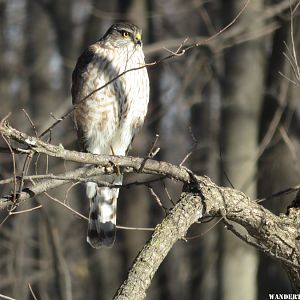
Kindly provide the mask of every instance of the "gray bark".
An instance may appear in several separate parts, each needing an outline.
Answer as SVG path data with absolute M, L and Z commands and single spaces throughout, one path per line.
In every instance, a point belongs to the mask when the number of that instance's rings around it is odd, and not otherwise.
M 264 64 L 265 52 L 262 39 L 257 39 L 231 48 L 227 52 L 225 58 L 225 101 L 223 105 L 224 119 L 222 137 L 222 145 L 224 148 L 224 171 L 234 187 L 243 191 L 252 198 L 256 198 L 256 159 L 255 154 L 257 150 L 258 144 L 259 117 L 264 90 Z M 256 281 L 258 260 L 256 251 L 248 246 L 240 243 L 238 239 L 227 232 L 224 231 L 222 251 L 222 280 L 224 300 L 237 300 L 239 299 L 252 300 L 256 299 L 257 292 L 256 287 Z M 253 22 L 248 20 L 255 20 L 258 13 L 263 10 L 263 1 L 256 1 L 251 3 L 244 15 L 240 18 L 239 22 L 248 24 L 248 32 L 258 32 L 263 24 L 260 22 Z M 237 13 L 241 7 L 241 3 L 234 1 L 225 4 L 231 16 Z M 227 178 L 223 175 L 223 183 L 228 185 Z
M 149 242 L 140 253 L 133 266 L 126 281 L 119 290 L 116 297 L 120 299 L 143 299 L 147 289 L 156 270 L 175 242 L 179 239 L 183 238 L 188 228 L 201 216 L 222 217 L 228 229 L 237 235 L 240 239 L 257 248 L 274 259 L 278 260 L 286 269 L 295 290 L 300 292 L 299 260 L 300 256 L 298 237 L 300 232 L 299 227 L 299 210 L 291 208 L 288 216 L 282 215 L 276 216 L 240 191 L 229 188 L 223 188 L 216 185 L 207 178 L 197 176 L 187 169 L 163 162 L 132 157 L 112 156 L 103 156 L 66 150 L 59 146 L 50 145 L 35 138 L 19 132 L 3 122 L 0 125 L 0 132 L 6 136 L 31 147 L 31 151 L 42 153 L 68 160 L 97 164 L 99 168 L 92 168 L 94 175 L 115 172 L 116 165 L 125 172 L 156 174 L 185 182 L 185 188 L 180 201 L 156 229 Z M 25 200 L 40 192 L 40 185 L 49 190 L 51 179 L 29 188 L 21 194 L 19 200 Z M 4 207 L 10 204 L 9 198 L 0 198 L 1 206 Z M 85 172 L 85 179 L 89 176 L 88 172 L 82 168 L 73 172 L 73 176 L 78 172 Z M 234 227 L 235 223 L 243 227 L 247 232 L 241 232 Z M 70 179 L 65 177 L 61 184 L 67 183 Z

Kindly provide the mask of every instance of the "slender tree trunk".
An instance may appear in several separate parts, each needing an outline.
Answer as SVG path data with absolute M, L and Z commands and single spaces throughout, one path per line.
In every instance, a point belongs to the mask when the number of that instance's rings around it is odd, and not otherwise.
M 199 91 L 193 94 L 202 95 L 191 107 L 191 119 L 193 138 L 196 138 L 191 161 L 190 166 L 195 173 L 207 175 L 215 180 L 219 180 L 219 150 L 218 140 L 220 125 L 220 86 L 215 74 L 211 74 L 212 67 L 209 62 L 211 61 L 210 56 L 206 56 L 206 51 L 202 51 L 200 57 L 197 61 L 198 67 L 191 70 L 193 74 L 197 73 L 201 73 L 201 77 L 197 83 L 194 80 L 193 85 L 198 86 Z M 215 275 L 218 273 L 218 230 L 210 223 L 192 227 L 189 232 L 189 236 L 194 237 L 198 237 L 190 241 L 190 257 L 192 266 L 198 265 L 202 267 L 192 271 L 191 289 L 192 299 L 203 299 L 212 300 L 218 298 L 218 276 Z M 209 82 L 205 86 L 201 91 L 204 82 Z M 200 237 L 201 233 L 204 235 Z
M 299 104 L 300 94 L 299 87 L 289 81 L 278 73 L 280 72 L 292 80 L 296 80 L 293 74 L 292 67 L 288 60 L 284 57 L 283 53 L 287 51 L 286 45 L 292 52 L 291 33 L 290 22 L 284 21 L 281 26 L 275 33 L 273 38 L 272 53 L 269 63 L 268 68 L 267 88 L 270 92 L 265 96 L 261 120 L 260 140 L 264 150 L 259 160 L 258 193 L 259 198 L 274 194 L 278 191 L 298 184 L 300 171 L 299 156 L 298 154 L 300 150 L 299 141 L 300 128 L 299 117 Z M 287 275 L 280 264 L 261 254 L 260 259 L 258 278 L 259 299 L 265 299 L 269 293 L 292 293 L 292 288 Z M 264 206 L 276 214 L 285 213 L 295 196 L 295 194 L 288 194 L 264 203 Z M 299 40 L 299 31 L 296 26 L 294 34 L 296 53 L 300 53 Z M 295 24 L 299 23 L 299 17 L 294 20 Z M 269 137 L 268 144 L 265 143 L 266 137 Z
M 48 61 L 51 54 L 51 50 L 49 36 L 49 21 L 43 9 L 34 1 L 28 1 L 26 9 L 26 37 L 24 61 L 25 68 L 28 75 L 27 80 L 28 94 L 26 110 L 38 130 L 40 124 L 36 123 L 39 117 L 46 114 L 52 107 L 51 99 L 53 95 L 51 91 L 50 84 L 49 66 Z M 50 246 L 45 240 L 43 235 L 39 229 L 44 227 L 44 219 L 38 214 L 25 214 L 22 216 L 23 222 L 19 224 L 21 232 L 24 226 L 28 226 L 27 234 L 23 237 L 27 240 L 31 239 L 35 241 L 39 247 L 31 249 L 26 241 L 25 244 L 28 248 L 28 252 L 27 256 L 33 258 L 36 262 L 35 267 L 32 269 L 27 266 L 25 273 L 30 274 L 41 272 L 42 267 L 40 262 L 44 260 L 51 260 L 51 256 L 44 248 Z M 43 295 L 47 297 L 55 297 L 60 300 L 63 297 L 57 288 L 53 288 L 49 296 L 48 286 L 52 284 L 51 272 L 49 272 L 49 276 L 45 276 L 44 280 L 38 280 L 34 282 L 29 282 L 36 293 L 37 297 Z M 40 160 L 38 170 L 45 169 L 44 159 Z M 23 282 L 28 294 L 29 292 L 26 281 L 24 277 Z M 27 207 L 37 206 L 37 200 Z M 59 278 L 59 274 L 55 274 L 54 278 Z M 29 170 L 33 170 L 32 165 Z M 19 223 L 17 218 L 16 223 Z M 31 127 L 29 130 L 32 131 Z
M 5 36 L 6 24 L 6 14 L 7 2 L 0 2 L 0 54 L 1 52 L 0 59 L 0 66 L 1 64 L 0 73 L 0 101 L 3 106 L 2 109 L 1 115 L 0 117 L 3 118 L 5 113 L 8 113 L 10 110 L 11 101 L 9 101 L 9 88 L 8 90 L 9 82 L 9 69 L 6 63 L 5 56 L 7 53 L 7 44 Z M 4 174 L 1 176 L 5 176 L 4 172 L 6 168 L 3 167 L 5 163 L 3 158 L 1 158 L 0 163 L 0 174 Z
M 227 176 L 235 188 L 242 190 L 250 197 L 256 198 L 256 175 L 257 171 L 255 154 L 258 146 L 258 140 L 259 120 L 264 90 L 265 51 L 262 38 L 233 47 L 225 52 L 225 73 L 222 137 L 224 172 L 223 183 L 228 185 Z M 222 271 L 223 300 L 236 300 L 240 299 L 255 300 L 257 293 L 256 282 L 258 259 L 255 249 L 243 244 L 229 232 L 223 232 L 222 259 L 221 267 Z M 255 32 L 261 27 L 260 22 L 255 22 L 257 13 L 263 10 L 263 1 L 250 2 L 246 12 L 239 19 L 240 23 L 247 22 L 249 31 Z M 241 8 L 242 3 L 235 1 L 225 1 L 224 6 L 224 14 L 232 18 Z
M 70 81 L 72 68 L 70 67 L 70 63 L 75 53 L 73 45 L 74 45 L 73 29 L 72 22 L 72 10 L 73 0 L 54 0 L 52 1 L 46 2 L 45 7 L 49 14 L 53 27 L 55 31 L 57 42 L 57 46 L 63 62 L 62 69 L 62 89 L 65 94 L 65 96 L 69 96 L 70 90 Z

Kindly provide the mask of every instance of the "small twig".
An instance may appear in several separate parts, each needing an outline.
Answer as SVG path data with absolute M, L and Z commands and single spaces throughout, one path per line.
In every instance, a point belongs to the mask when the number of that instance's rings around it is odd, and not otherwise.
M 130 227 L 118 225 L 115 227 L 118 229 L 125 230 L 129 230 L 144 231 L 154 231 L 155 229 L 156 228 L 152 228 L 148 227 L 150 228 L 136 227 Z
M 292 157 L 293 157 L 294 161 L 297 161 L 297 155 L 295 147 L 293 143 L 289 137 L 287 133 L 287 132 L 283 126 L 280 126 L 279 129 L 279 131 L 281 135 L 283 140 L 286 144 L 291 153 Z
M 295 72 L 296 77 L 300 84 L 300 69 L 298 63 L 297 55 L 296 50 L 294 38 L 294 34 L 293 17 L 293 13 L 291 1 L 290 2 L 290 11 L 291 19 L 290 24 L 291 22 L 290 30 L 291 38 L 293 57 L 296 70 L 296 74 Z M 297 8 L 299 4 L 298 2 L 298 5 L 295 7 Z
M 2 299 L 11 300 L 17 300 L 14 298 L 12 298 L 8 296 L 6 296 L 2 294 L 0 294 L 0 298 Z
M 22 193 L 21 192 L 23 189 L 24 180 L 23 179 L 27 174 L 34 154 L 31 150 L 27 155 L 24 162 L 21 175 L 20 178 L 21 178 L 19 184 L 18 193 Z M 24 113 L 30 124 L 31 125 L 36 138 L 38 137 L 38 136 L 35 124 L 34 123 L 29 115 L 25 109 L 21 109 Z
M 168 213 L 168 209 L 164 206 L 158 196 L 154 191 L 152 187 L 148 186 L 148 188 L 150 192 L 150 193 L 153 197 L 157 204 L 158 204 L 164 211 L 166 215 Z
M 42 205 L 38 205 L 38 206 L 28 209 L 20 211 L 15 211 L 9 212 L 9 215 L 15 215 L 29 212 L 33 211 L 37 209 L 39 209 L 43 207 Z
M 296 64 L 293 57 L 293 53 L 289 47 L 286 41 L 282 42 L 284 43 L 285 47 L 286 48 L 288 53 L 284 52 L 283 53 L 284 57 L 288 60 L 290 64 L 293 68 L 295 74 L 297 73 L 296 70 Z
M 28 285 L 28 286 L 31 294 L 34 300 L 38 300 L 36 296 L 33 291 L 32 287 L 31 286 L 29 282 Z
M 63 116 L 59 118 L 49 127 L 40 134 L 39 137 L 40 138 L 42 137 L 49 132 L 51 136 L 51 130 L 62 121 L 69 117 L 73 112 L 77 106 L 73 106 L 73 108 L 66 112 Z
M 171 51 L 173 50 L 168 49 L 165 47 L 162 48 L 175 56 L 182 56 L 185 52 L 186 51 L 181 51 L 181 50 L 183 46 L 188 40 L 188 38 L 185 38 L 184 40 L 177 49 L 176 51 Z
M 48 174 L 49 170 L 49 155 L 46 155 L 46 163 L 45 170 L 45 174 Z
M 193 240 L 198 238 L 202 238 L 204 236 L 218 225 L 223 219 L 222 217 L 220 218 L 218 219 L 220 220 L 218 220 L 211 226 L 205 231 L 202 233 L 198 235 L 196 235 L 189 237 L 185 237 L 186 240 Z M 196 223 L 198 223 L 197 221 Z
M 170 195 L 168 190 L 164 181 L 161 181 L 165 192 L 167 196 L 168 199 L 173 206 L 175 206 L 174 200 L 173 202 L 171 195 L 170 197 Z
M 198 144 L 198 141 L 194 134 L 191 126 L 189 126 L 189 132 L 192 139 L 193 145 L 191 149 L 186 155 L 180 163 L 179 165 L 180 167 L 183 166 L 183 165 L 186 161 L 193 153 L 197 148 Z
M 13 113 L 9 112 L 5 117 L 0 120 L 0 129 L 3 125 L 11 115 Z
M 248 244 L 260 250 L 263 250 L 263 247 L 259 244 L 255 242 L 256 241 L 250 239 L 249 235 L 247 234 L 244 235 L 237 230 L 234 226 L 234 225 L 230 223 L 226 216 L 224 212 L 221 211 L 220 214 L 221 212 L 222 220 L 226 226 L 224 227 L 232 232 L 239 238 Z
M 62 118 L 58 118 L 51 112 L 50 111 L 50 115 L 54 120 L 58 121 L 62 121 Z
M 298 2 L 295 6 L 295 7 L 292 11 L 292 15 L 294 15 L 295 14 L 297 10 L 300 5 L 300 2 Z M 290 2 L 290 8 L 291 6 L 291 0 Z
M 262 140 L 259 145 L 255 154 L 254 161 L 257 161 L 262 155 L 267 148 L 271 141 L 277 129 L 283 115 L 286 105 L 287 98 L 287 93 L 289 86 L 290 85 L 283 85 L 283 86 L 278 97 L 279 99 L 279 105 L 268 127 L 267 131 L 262 139 Z
M 290 65 L 292 69 L 294 76 L 298 79 L 297 71 L 297 67 L 293 57 L 293 55 L 290 50 L 286 42 L 284 42 L 285 46 L 286 47 L 289 54 L 288 54 L 285 52 L 283 52 L 283 56 L 286 58 Z M 285 75 L 283 73 L 279 72 L 283 77 L 287 79 L 291 82 L 297 85 L 293 80 L 289 78 Z
M 11 147 L 12 151 L 16 154 L 27 154 L 31 152 L 31 150 L 24 149 Z M 0 152 L 3 153 L 11 153 L 10 149 L 8 147 L 4 147 L 0 146 Z
M 277 260 L 281 261 L 290 266 L 295 268 L 299 269 L 299 264 L 296 264 L 289 260 L 283 257 L 278 255 L 277 253 L 274 253 L 270 250 L 272 249 L 268 249 L 264 246 L 258 243 L 253 240 L 251 240 L 248 234 L 243 235 L 242 233 L 241 233 L 228 221 L 224 215 L 223 216 L 223 221 L 226 225 L 226 228 L 236 235 L 237 237 L 245 242 L 251 246 L 265 253 L 269 254 L 269 256 L 270 256 L 277 259 Z
M 229 177 L 227 174 L 227 173 L 224 166 L 224 161 L 221 147 L 220 145 L 220 157 L 221 169 L 223 169 L 223 173 L 226 179 L 232 188 L 234 188 L 234 186 Z
M 79 182 L 74 182 L 76 183 L 71 184 L 69 188 L 67 189 L 65 197 L 63 202 L 66 203 L 68 198 L 69 193 L 73 187 L 79 184 Z
M 157 148 L 155 151 L 154 149 L 157 143 L 159 138 L 159 134 L 156 134 L 155 136 L 155 140 L 154 140 L 148 153 L 147 157 L 152 158 L 157 154 L 160 149 L 161 148 Z
M 240 17 L 244 12 L 248 6 L 251 1 L 252 0 L 247 0 L 245 3 L 245 4 L 238 13 L 232 20 L 230 23 L 229 23 L 215 34 L 210 37 L 204 41 L 206 42 L 206 43 L 220 35 L 235 23 Z M 198 46 L 201 45 L 197 43 L 196 45 Z
M 160 148 L 157 148 L 155 151 L 154 148 L 155 147 L 157 143 L 159 138 L 159 134 L 156 134 L 155 139 L 153 142 L 147 155 L 144 159 L 139 169 L 139 172 L 142 172 L 146 163 L 148 159 L 151 159 L 159 152 Z
M 1 222 L 0 225 L 0 229 L 1 227 L 7 220 L 10 216 L 10 214 L 7 214 Z
M 25 109 L 22 109 L 23 112 L 31 125 L 33 129 L 35 136 L 38 137 L 38 135 L 35 124 L 34 123 Z
M 193 152 L 194 151 L 189 151 L 191 152 L 188 152 L 186 156 L 184 158 L 180 163 L 179 165 L 180 167 L 183 166 L 183 165 L 186 161 L 191 155 Z
M 56 198 L 52 196 L 45 192 L 44 194 L 52 200 L 68 209 L 69 210 L 73 213 L 77 215 L 81 218 L 87 221 L 88 221 L 88 217 L 85 216 L 75 210 L 66 204 L 62 202 Z M 129 230 L 133 230 L 148 231 L 152 231 L 155 229 L 153 228 L 148 228 L 130 227 L 118 225 L 115 227 L 119 229 Z
M 292 8 L 292 4 L 290 0 L 290 26 L 291 45 L 291 50 L 286 43 L 285 41 L 284 43 L 286 48 L 288 52 L 288 54 L 284 53 L 283 54 L 289 63 L 292 69 L 294 75 L 297 81 L 297 82 L 280 72 L 278 73 L 290 82 L 296 85 L 300 85 L 300 68 L 298 62 L 295 44 L 294 37 L 294 26 L 293 22 L 294 18 L 294 14 L 299 6 L 299 2 L 293 10 Z
M 27 155 L 24 162 L 21 175 L 18 179 L 19 180 L 19 184 L 18 193 L 20 194 L 23 189 L 24 183 L 24 176 L 26 176 L 28 172 L 30 165 L 31 162 L 34 154 L 31 150 Z
M 73 213 L 81 218 L 81 219 L 88 220 L 88 218 L 80 213 L 78 212 L 74 209 L 66 204 L 62 202 L 56 198 L 50 195 L 49 193 L 45 192 L 44 193 L 45 195 L 55 202 L 61 205 L 72 212 Z
M 13 179 L 14 177 L 13 184 L 13 201 L 12 199 L 13 204 L 14 204 L 16 200 L 17 191 L 17 187 L 16 170 L 16 164 L 15 155 L 8 141 L 1 132 L 2 139 L 3 138 L 7 145 L 10 150 L 12 158 L 13 168 Z
M 295 85 L 296 85 L 298 84 L 286 75 L 280 71 L 277 73 L 280 75 L 291 83 Z
M 269 200 L 273 198 L 278 197 L 280 196 L 289 194 L 293 192 L 298 192 L 296 191 L 300 190 L 300 184 L 292 187 L 290 187 L 275 193 L 271 195 L 264 198 L 257 199 L 256 201 L 257 203 L 261 203 L 265 201 Z

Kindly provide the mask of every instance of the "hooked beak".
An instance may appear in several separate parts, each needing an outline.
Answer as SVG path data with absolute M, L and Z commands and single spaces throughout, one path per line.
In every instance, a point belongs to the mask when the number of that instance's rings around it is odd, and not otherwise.
M 141 46 L 142 46 L 141 34 L 139 33 L 138 32 L 135 36 L 135 44 Z

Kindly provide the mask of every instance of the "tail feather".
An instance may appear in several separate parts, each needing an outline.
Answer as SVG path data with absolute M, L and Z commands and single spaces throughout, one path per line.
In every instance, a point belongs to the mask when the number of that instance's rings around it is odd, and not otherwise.
M 92 247 L 97 248 L 104 246 L 108 247 L 112 246 L 115 240 L 116 232 L 116 223 L 117 201 L 119 190 L 118 188 L 99 187 L 92 183 L 87 183 L 87 195 L 90 200 L 90 208 L 88 228 L 87 237 L 87 241 Z M 111 183 L 116 184 L 121 184 L 122 180 L 122 176 L 112 175 L 104 178 Z

